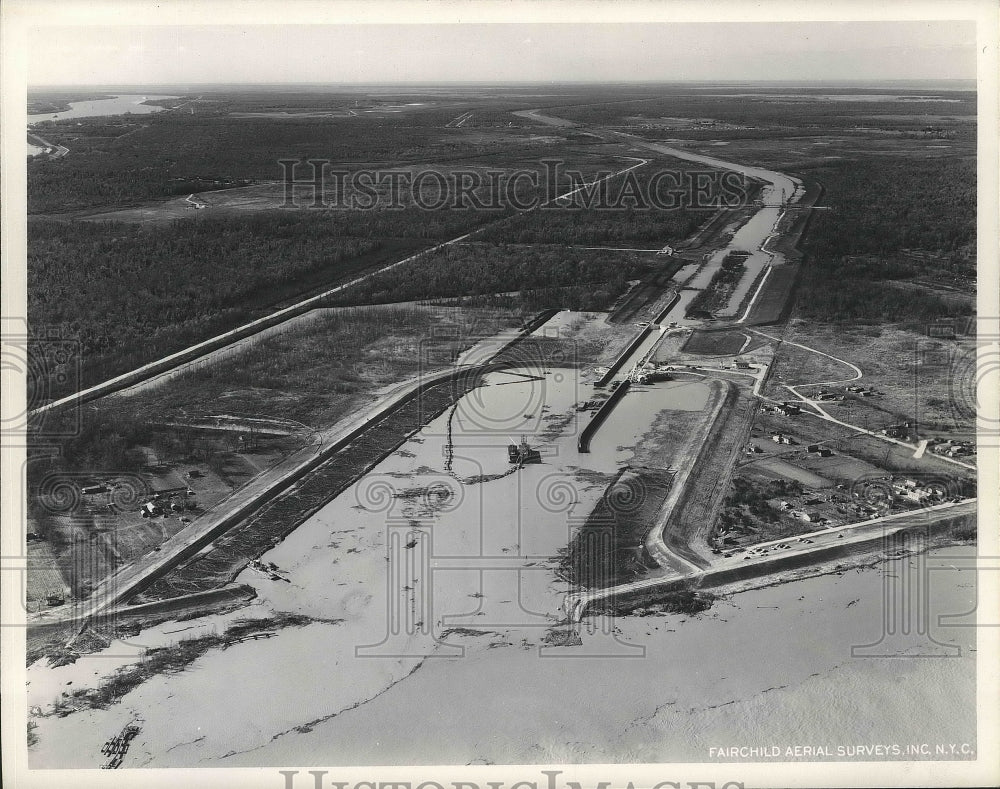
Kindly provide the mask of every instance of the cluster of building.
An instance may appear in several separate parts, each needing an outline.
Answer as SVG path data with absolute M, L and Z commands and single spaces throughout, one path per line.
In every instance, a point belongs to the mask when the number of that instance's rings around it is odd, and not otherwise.
M 814 524 L 820 526 L 830 524 L 829 520 L 818 513 L 814 512 L 808 512 L 802 509 L 798 509 L 789 501 L 783 500 L 777 503 L 777 509 L 801 522 Z
M 908 477 L 898 477 L 888 476 L 872 483 L 880 486 L 887 484 L 886 495 L 891 491 L 891 500 L 885 503 L 900 502 L 906 502 L 917 505 L 926 506 L 940 502 L 949 497 L 949 491 L 947 485 L 933 479 L 925 481 L 916 480 Z M 860 514 L 875 514 L 880 511 L 879 508 L 864 502 L 856 502 L 852 508 Z M 864 490 L 854 490 L 851 495 L 856 498 L 864 498 Z
M 894 497 L 918 504 L 925 504 L 941 500 L 945 494 L 939 486 L 927 486 L 915 480 L 904 478 L 892 480 L 891 484 Z
M 928 447 L 933 453 L 949 457 L 966 456 L 976 454 L 976 445 L 974 441 L 957 441 L 949 439 L 935 439 L 928 442 Z
M 911 426 L 911 422 L 905 422 L 900 424 L 887 426 L 887 427 L 879 431 L 879 434 L 890 438 L 901 439 L 906 439 L 909 437 Z
M 139 507 L 143 518 L 162 516 L 196 509 L 197 505 L 193 499 L 195 492 L 171 472 L 169 475 L 151 477 L 149 484 L 151 494 L 145 502 Z M 188 477 L 201 475 L 197 472 L 192 472 Z
M 801 408 L 798 404 L 788 401 L 777 404 L 766 404 L 761 407 L 761 410 L 766 413 L 777 413 L 785 416 L 789 416 L 801 414 Z

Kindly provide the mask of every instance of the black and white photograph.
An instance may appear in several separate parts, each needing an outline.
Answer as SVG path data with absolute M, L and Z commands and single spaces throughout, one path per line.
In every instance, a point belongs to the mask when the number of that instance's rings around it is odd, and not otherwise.
M 2 646 L 3 772 L 13 786 L 231 786 L 282 789 L 708 789 L 793 786 L 990 786 L 1000 781 L 998 738 L 1000 331 L 996 2 L 854 4 L 479 2 L 17 2 L 3 5 Z

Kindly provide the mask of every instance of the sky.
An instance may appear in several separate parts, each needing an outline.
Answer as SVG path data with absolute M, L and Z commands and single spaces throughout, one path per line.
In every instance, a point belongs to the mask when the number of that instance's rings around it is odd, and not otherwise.
M 831 80 L 974 79 L 976 63 L 975 28 L 971 22 L 834 22 L 633 24 L 501 24 L 189 26 L 89 26 L 32 28 L 27 39 L 29 86 L 230 83 L 536 82 L 541 81 Z

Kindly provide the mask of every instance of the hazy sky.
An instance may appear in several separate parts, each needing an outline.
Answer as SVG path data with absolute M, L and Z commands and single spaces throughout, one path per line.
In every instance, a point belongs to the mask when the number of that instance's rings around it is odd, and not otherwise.
M 49 27 L 32 30 L 28 43 L 29 85 L 274 82 L 593 81 L 663 80 L 972 79 L 976 76 L 975 28 L 971 22 L 874 22 L 808 23 L 596 24 L 462 24 L 299 26 Z

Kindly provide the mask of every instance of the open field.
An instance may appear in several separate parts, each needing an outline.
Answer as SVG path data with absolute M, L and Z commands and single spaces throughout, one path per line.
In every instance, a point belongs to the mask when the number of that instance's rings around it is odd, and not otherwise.
M 949 431 L 969 435 L 974 431 L 968 397 L 974 340 L 960 332 L 954 340 L 928 336 L 927 331 L 898 325 L 871 327 L 833 326 L 793 320 L 784 334 L 784 338 L 853 362 L 865 373 L 856 383 L 876 388 L 876 397 L 858 397 L 843 391 L 843 386 L 836 387 L 846 400 L 836 404 L 832 413 L 847 422 L 880 427 L 906 420 L 915 420 L 930 434 Z M 791 351 L 787 367 L 775 367 L 785 378 L 781 382 L 797 384 L 851 377 L 840 373 L 845 369 L 812 354 L 817 361 L 810 361 L 793 348 L 782 346 L 782 356 Z M 823 387 L 807 388 L 800 389 L 807 397 Z M 780 391 L 772 386 L 773 395 L 780 398 Z M 803 372 L 793 378 L 792 368 Z
M 975 473 L 936 458 L 931 452 L 919 459 L 915 458 L 913 449 L 888 442 L 827 421 L 804 412 L 798 416 L 784 417 L 777 414 L 761 413 L 755 423 L 764 437 L 779 433 L 791 437 L 800 456 L 802 447 L 818 444 L 833 449 L 835 456 L 807 461 L 813 468 L 822 471 L 824 476 L 846 482 L 855 478 L 854 470 L 865 471 L 867 467 L 852 466 L 839 459 L 839 454 L 855 458 L 888 474 L 930 474 L 959 481 L 973 479 Z
M 129 398 L 134 408 L 147 415 L 156 414 L 160 420 L 191 419 L 220 411 L 247 416 L 293 420 L 313 428 L 329 425 L 377 388 L 446 364 L 468 347 L 503 330 L 519 326 L 524 315 L 514 310 L 491 310 L 406 304 L 322 309 L 311 321 L 304 321 L 266 339 L 245 345 L 242 350 L 210 366 L 199 367 L 156 390 Z
M 748 316 L 747 323 L 751 325 L 768 325 L 778 322 L 782 316 L 787 314 L 791 305 L 794 287 L 797 281 L 800 267 L 799 263 L 789 263 L 771 268 L 761 291 Z
M 713 331 L 697 330 L 691 333 L 681 349 L 683 353 L 694 355 L 737 355 L 742 349 L 751 347 L 752 338 L 748 341 L 748 336 L 738 331 Z

